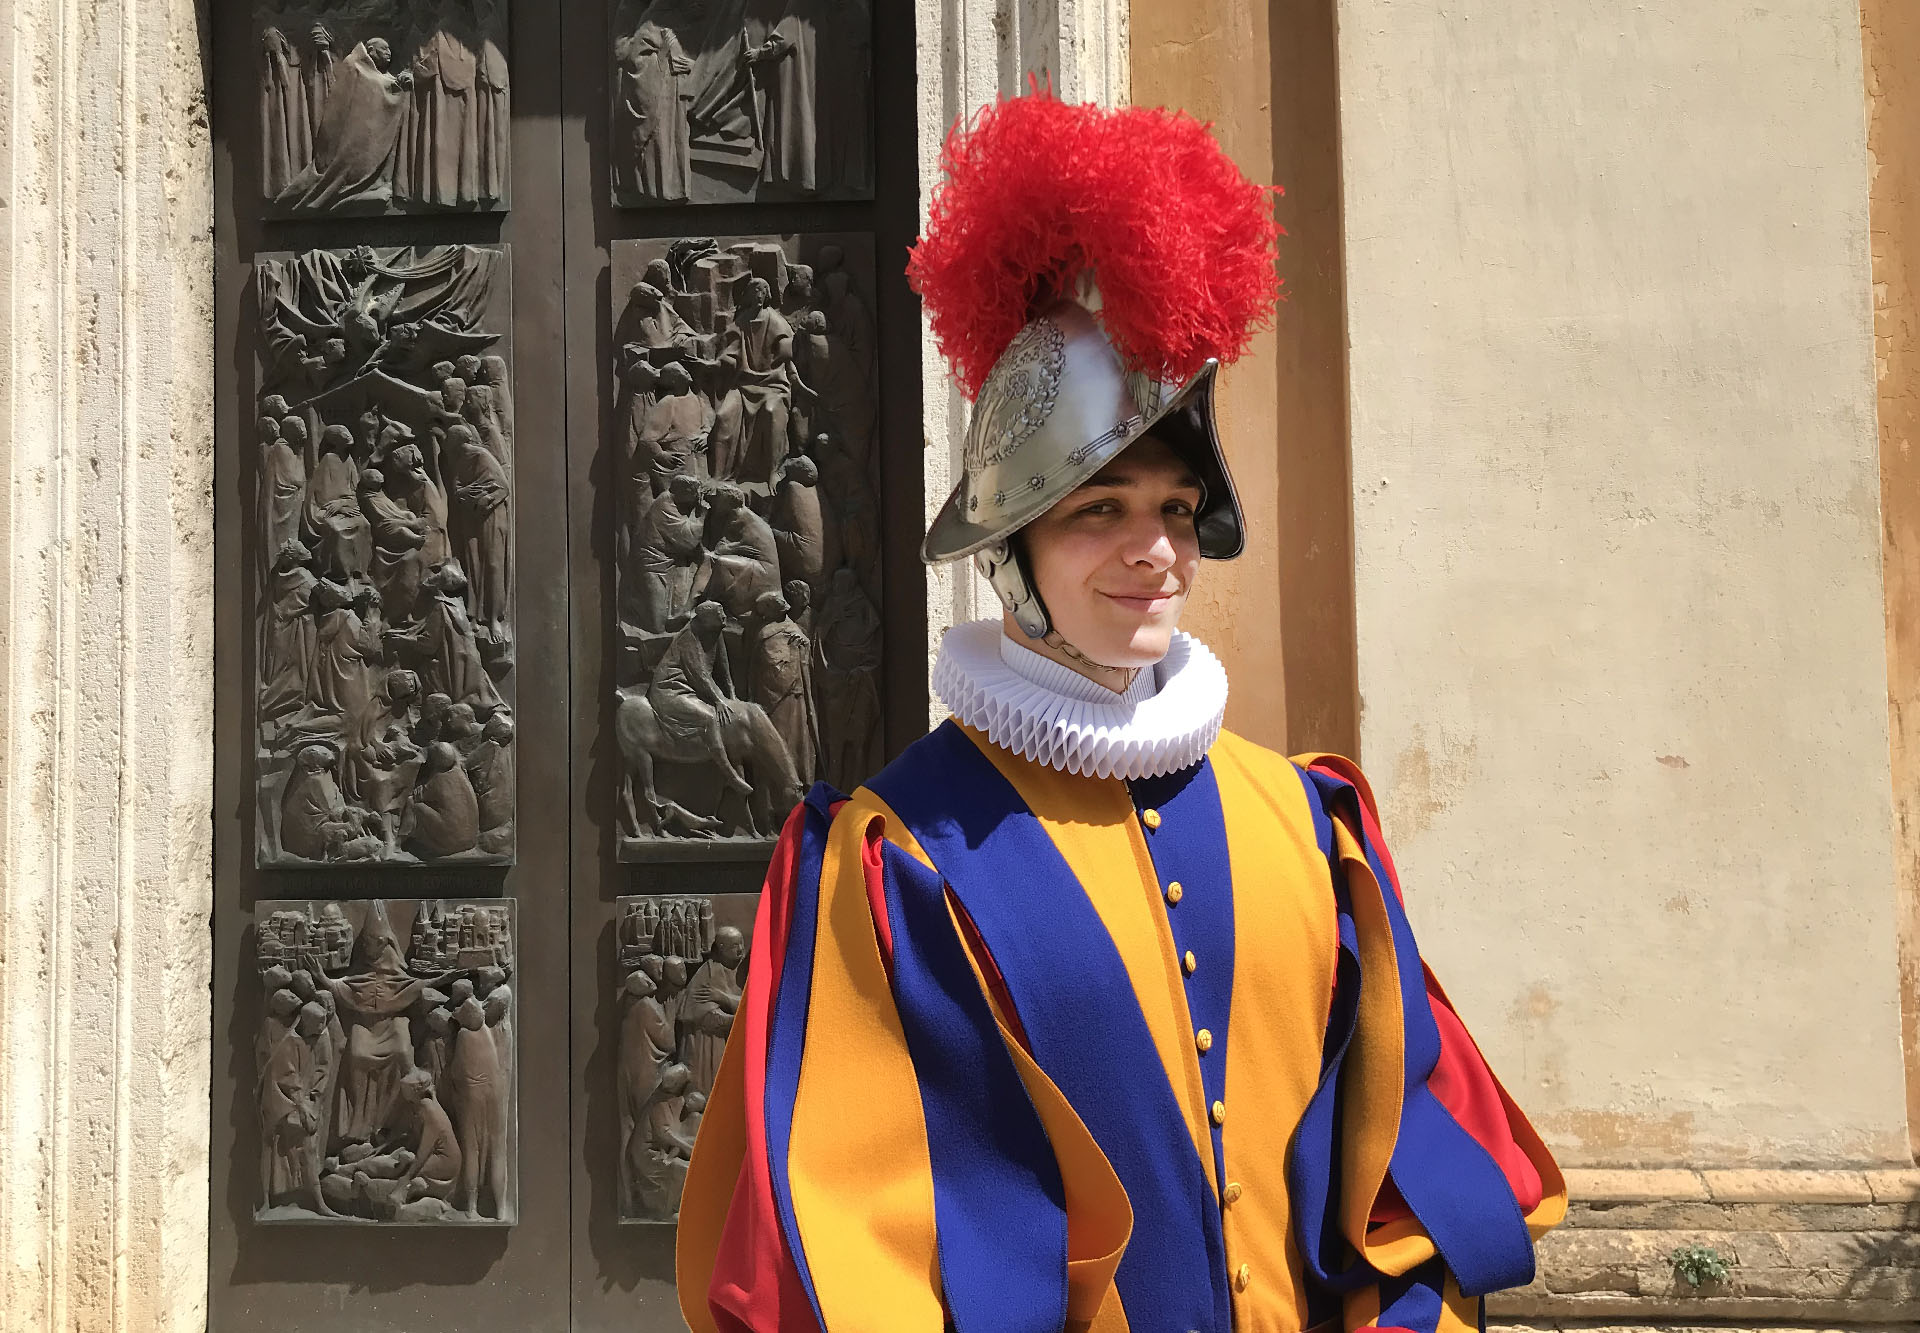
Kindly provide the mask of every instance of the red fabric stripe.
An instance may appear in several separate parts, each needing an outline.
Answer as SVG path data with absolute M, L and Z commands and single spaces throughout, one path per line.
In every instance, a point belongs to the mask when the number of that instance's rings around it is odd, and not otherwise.
M 773 1194 L 765 1122 L 765 1078 L 772 1009 L 790 933 L 796 886 L 798 851 L 807 815 L 803 804 L 790 815 L 774 851 L 759 903 L 749 969 L 733 1039 L 745 1041 L 743 1068 L 747 1148 L 725 1222 L 708 1291 L 709 1309 L 722 1333 L 782 1333 L 786 1330 L 818 1329 L 796 1265 L 785 1243 Z

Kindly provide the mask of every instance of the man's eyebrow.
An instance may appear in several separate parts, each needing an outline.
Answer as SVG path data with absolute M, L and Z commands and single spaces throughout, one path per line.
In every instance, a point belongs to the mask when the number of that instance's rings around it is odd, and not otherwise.
M 1140 472 L 1122 463 L 1116 463 L 1105 467 L 1082 483 L 1082 487 L 1124 488 L 1142 485 Z M 1174 489 L 1203 489 L 1203 481 L 1193 472 L 1187 469 L 1173 483 Z

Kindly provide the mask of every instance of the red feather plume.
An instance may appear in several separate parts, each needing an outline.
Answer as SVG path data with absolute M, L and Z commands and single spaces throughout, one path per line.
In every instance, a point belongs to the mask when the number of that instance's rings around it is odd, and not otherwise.
M 907 274 L 924 303 L 937 344 L 969 399 L 975 397 L 996 360 L 1038 308 L 1073 292 L 1076 280 L 1090 269 L 1102 295 L 1101 323 L 1126 367 L 1166 382 L 1183 382 L 1212 358 L 1231 362 L 1270 318 L 1280 290 L 1272 199 L 1280 190 L 1248 181 L 1199 120 L 1161 108 L 1104 109 L 1091 104 L 1069 105 L 1037 89 L 1028 96 L 1000 100 L 950 132 L 941 154 L 945 178 L 932 199 L 926 232 L 912 249 Z

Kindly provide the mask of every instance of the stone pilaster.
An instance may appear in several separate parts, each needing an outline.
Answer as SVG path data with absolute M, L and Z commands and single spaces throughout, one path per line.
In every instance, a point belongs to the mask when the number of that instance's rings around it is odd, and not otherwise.
M 939 153 L 948 128 L 998 96 L 1017 96 L 1026 90 L 1029 73 L 1048 78 L 1062 99 L 1114 105 L 1129 101 L 1128 0 L 916 0 L 918 112 L 922 220 L 939 176 Z M 950 382 L 944 360 L 922 330 L 926 518 L 930 519 L 954 484 L 968 403 Z M 955 623 L 998 612 L 992 594 L 967 561 L 928 570 L 928 649 L 930 661 L 945 630 Z M 945 708 L 932 699 L 931 716 L 936 723 L 945 717 Z
M 189 1330 L 205 1326 L 208 1152 L 210 823 L 212 731 L 212 347 L 211 159 L 201 38 L 207 16 L 187 0 L 14 0 L 0 29 L 0 238 L 0 474 L 4 475 L 5 634 L 0 640 L 0 842 L 0 1330 Z

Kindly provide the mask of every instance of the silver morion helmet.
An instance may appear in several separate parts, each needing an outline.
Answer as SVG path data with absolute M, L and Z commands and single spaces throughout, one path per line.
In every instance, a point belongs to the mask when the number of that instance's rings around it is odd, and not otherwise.
M 922 559 L 933 564 L 971 555 L 1023 631 L 1035 639 L 1047 634 L 1052 624 L 1013 537 L 1143 436 L 1151 433 L 1187 462 L 1203 485 L 1196 523 L 1202 557 L 1233 559 L 1245 546 L 1241 512 L 1217 434 L 1212 401 L 1218 362 L 1211 361 L 1183 384 L 1165 384 L 1126 369 L 1093 312 L 1075 300 L 1061 300 L 1029 321 L 994 363 L 976 399 L 965 439 L 960 480 L 930 526 L 922 547 Z

